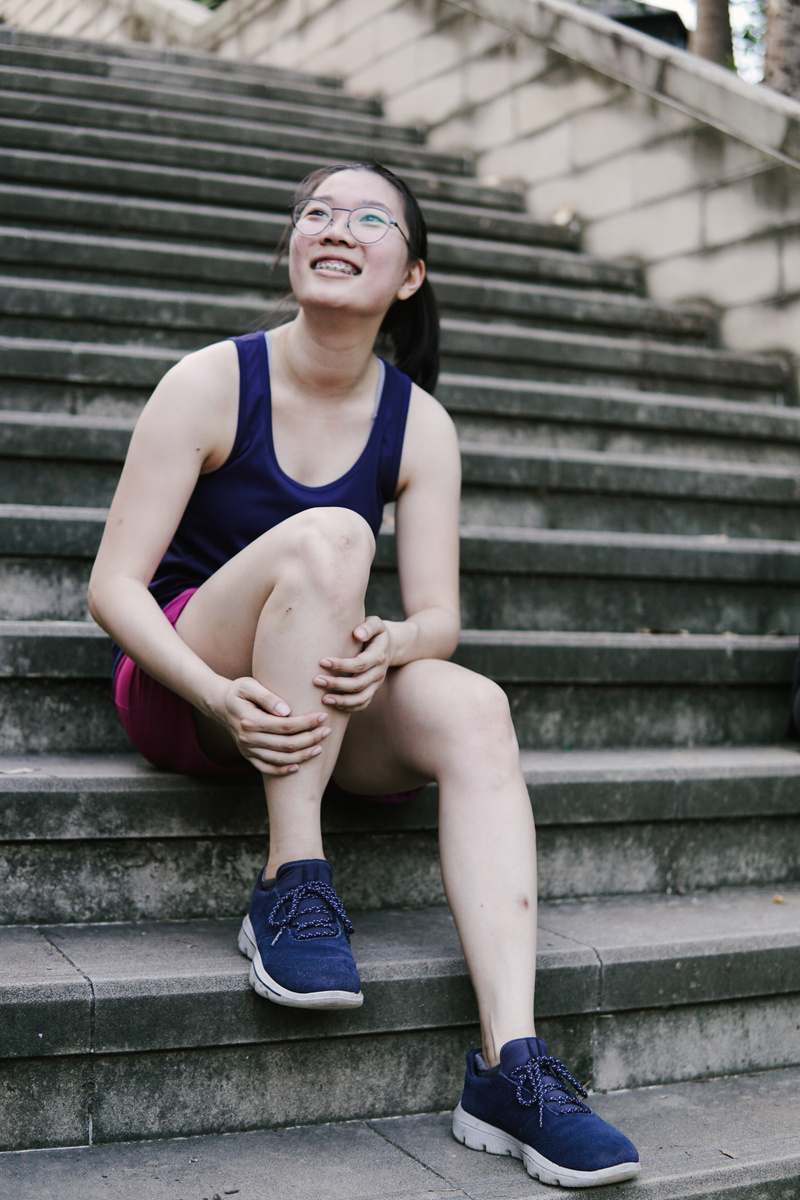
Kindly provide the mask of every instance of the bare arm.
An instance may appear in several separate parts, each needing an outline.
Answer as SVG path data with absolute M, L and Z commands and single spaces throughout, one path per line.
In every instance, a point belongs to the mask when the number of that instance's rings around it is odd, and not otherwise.
M 237 400 L 238 368 L 234 346 L 221 343 L 186 357 L 168 372 L 155 391 L 136 426 L 90 580 L 89 605 L 93 617 L 146 672 L 209 714 L 219 704 L 223 681 L 177 636 L 147 587 L 177 527 L 200 473 L 224 462 L 235 431 L 235 410 L 230 399 Z
M 90 581 L 89 604 L 93 617 L 146 672 L 227 728 L 240 752 L 265 774 L 290 774 L 313 753 L 321 734 L 321 714 L 291 715 L 287 703 L 253 678 L 227 679 L 213 670 L 182 639 L 163 614 L 147 587 L 176 529 L 200 474 L 223 465 L 235 439 L 238 414 L 238 362 L 234 345 L 222 342 L 186 357 L 165 376 L 148 403 L 135 430 Z

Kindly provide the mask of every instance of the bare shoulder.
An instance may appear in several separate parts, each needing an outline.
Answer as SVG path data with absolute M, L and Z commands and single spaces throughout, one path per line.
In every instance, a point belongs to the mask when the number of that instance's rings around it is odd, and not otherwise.
M 229 394 L 232 388 L 238 388 L 239 369 L 236 348 L 232 341 L 228 340 L 210 345 L 186 355 L 167 371 L 155 391 L 154 396 L 166 396 L 177 401 L 195 396 L 199 399 L 219 399 Z
M 233 443 L 238 418 L 239 384 L 238 354 L 232 341 L 216 343 L 186 355 L 167 371 L 146 405 L 139 423 L 138 436 L 167 437 L 172 446 L 180 445 L 182 439 L 191 440 L 202 453 L 206 470 L 225 460 Z
M 443 470 L 452 469 L 459 471 L 460 459 L 457 435 L 454 422 L 442 404 L 426 391 L 415 384 L 412 386 L 401 465 L 400 480 L 401 488 L 421 470 L 426 472 L 434 462 Z

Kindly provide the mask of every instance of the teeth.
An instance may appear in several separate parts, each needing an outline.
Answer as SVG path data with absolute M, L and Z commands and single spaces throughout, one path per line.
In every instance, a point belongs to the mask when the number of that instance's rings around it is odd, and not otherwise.
M 314 269 L 322 269 L 338 271 L 344 274 L 355 275 L 359 273 L 354 266 L 341 260 L 332 259 L 330 260 L 321 260 L 314 264 Z

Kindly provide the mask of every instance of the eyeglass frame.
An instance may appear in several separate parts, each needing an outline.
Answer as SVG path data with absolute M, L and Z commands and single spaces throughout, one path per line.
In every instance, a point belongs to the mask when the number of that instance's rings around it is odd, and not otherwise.
M 299 229 L 297 225 L 296 210 L 314 200 L 314 197 L 308 197 L 291 206 L 289 210 L 293 227 L 301 236 L 314 237 L 327 231 L 335 222 L 335 211 L 345 211 L 351 215 L 361 209 L 376 209 L 385 213 L 389 220 L 386 232 L 392 226 L 396 227 L 406 243 L 409 250 L 411 250 L 411 243 L 396 220 L 390 218 L 390 213 L 379 205 L 361 205 L 354 209 L 350 209 L 339 206 L 332 206 L 325 200 L 318 201 L 332 211 L 328 224 L 315 234 L 308 234 Z M 375 245 L 386 236 L 385 232 L 378 238 L 371 242 L 363 242 L 350 227 L 350 219 L 349 217 L 345 227 L 360 245 Z

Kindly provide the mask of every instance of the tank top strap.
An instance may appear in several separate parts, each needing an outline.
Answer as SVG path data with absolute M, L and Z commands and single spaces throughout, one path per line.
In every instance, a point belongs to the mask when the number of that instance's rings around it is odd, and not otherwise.
M 239 364 L 239 408 L 237 432 L 228 462 L 233 462 L 240 456 L 247 446 L 263 429 L 265 417 L 265 404 L 268 393 L 268 371 L 263 330 L 230 338 L 236 346 Z
M 412 383 L 411 379 L 391 364 L 384 361 L 385 371 L 384 385 L 378 410 L 375 420 L 379 427 L 380 448 L 378 470 L 378 485 L 382 503 L 393 501 L 396 492 L 403 447 Z

